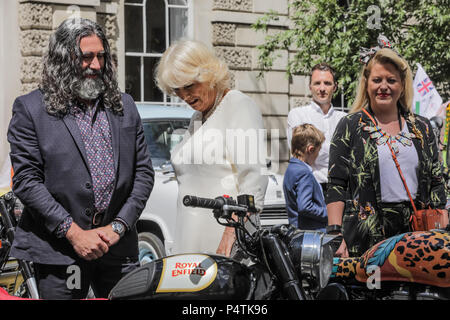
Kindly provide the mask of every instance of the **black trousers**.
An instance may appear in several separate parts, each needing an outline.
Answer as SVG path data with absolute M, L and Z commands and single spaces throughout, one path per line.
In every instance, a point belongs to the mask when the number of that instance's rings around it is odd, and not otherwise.
M 81 259 L 70 265 L 60 265 L 34 264 L 35 274 L 38 288 L 41 299 L 48 300 L 60 300 L 85 299 L 91 286 L 94 292 L 96 298 L 107 298 L 110 291 L 123 276 L 139 267 L 139 261 L 128 258 L 118 259 L 106 258 L 108 259 L 102 258 L 92 261 L 86 261 Z

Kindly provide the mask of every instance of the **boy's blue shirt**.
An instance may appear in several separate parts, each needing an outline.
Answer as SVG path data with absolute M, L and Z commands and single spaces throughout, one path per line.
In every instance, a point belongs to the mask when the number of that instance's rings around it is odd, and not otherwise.
M 284 176 L 283 186 L 289 223 L 303 230 L 316 230 L 325 232 L 327 224 L 327 212 L 324 197 L 321 186 L 314 177 L 310 166 L 304 162 L 293 157 L 289 160 L 289 164 Z

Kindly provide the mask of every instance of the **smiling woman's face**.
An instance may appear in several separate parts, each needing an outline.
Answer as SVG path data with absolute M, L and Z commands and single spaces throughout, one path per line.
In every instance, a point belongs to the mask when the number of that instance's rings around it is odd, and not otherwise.
M 207 83 L 194 82 L 194 83 L 183 87 L 174 89 L 176 95 L 190 105 L 194 109 L 203 113 L 207 112 L 214 104 L 217 93 L 215 89 L 210 87 Z
M 395 67 L 392 63 L 374 63 L 367 81 L 367 91 L 371 107 L 381 110 L 388 110 L 389 108 L 396 107 L 399 99 L 403 90 L 403 86 L 399 71 Z

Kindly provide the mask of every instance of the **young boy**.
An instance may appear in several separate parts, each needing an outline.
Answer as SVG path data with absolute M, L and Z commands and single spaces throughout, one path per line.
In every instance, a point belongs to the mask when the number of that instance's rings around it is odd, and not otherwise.
M 303 124 L 294 128 L 291 143 L 291 150 L 293 157 L 289 160 L 289 164 L 284 176 L 284 181 L 283 186 L 285 197 L 289 223 L 302 230 L 315 230 L 325 232 L 327 224 L 327 211 L 322 188 L 313 175 L 311 166 L 313 165 L 319 153 L 322 144 L 325 139 L 324 134 L 314 126 L 310 124 Z

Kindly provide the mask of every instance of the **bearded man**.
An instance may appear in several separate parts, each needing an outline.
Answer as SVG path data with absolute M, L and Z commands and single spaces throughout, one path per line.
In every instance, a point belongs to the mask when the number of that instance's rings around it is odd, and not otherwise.
M 97 297 L 105 297 L 121 277 L 138 266 L 138 245 L 136 223 L 153 188 L 154 174 L 140 118 L 134 102 L 130 96 L 119 91 L 108 42 L 100 26 L 88 19 L 70 19 L 63 22 L 50 38 L 49 49 L 44 59 L 43 73 L 39 89 L 16 99 L 13 106 L 13 115 L 9 126 L 8 137 L 11 147 L 11 161 L 14 169 L 13 190 L 25 206 L 11 251 L 11 256 L 33 262 L 40 295 L 42 299 L 85 299 L 90 285 Z

